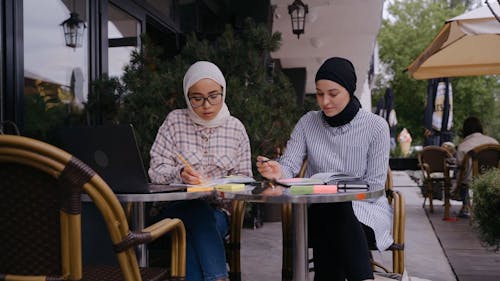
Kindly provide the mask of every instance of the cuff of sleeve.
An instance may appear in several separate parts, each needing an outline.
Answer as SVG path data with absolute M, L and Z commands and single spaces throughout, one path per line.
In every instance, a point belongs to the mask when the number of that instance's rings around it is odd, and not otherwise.
M 173 182 L 183 183 L 183 181 L 181 175 L 182 172 L 184 168 L 182 165 L 181 167 L 177 168 L 177 170 L 175 174 L 176 175 L 175 177 L 175 181 Z

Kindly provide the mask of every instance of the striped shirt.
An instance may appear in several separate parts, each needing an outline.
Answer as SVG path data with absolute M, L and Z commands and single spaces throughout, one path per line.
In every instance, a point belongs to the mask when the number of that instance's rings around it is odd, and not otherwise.
M 326 172 L 339 172 L 359 177 L 368 182 L 371 188 L 384 188 L 388 166 L 390 143 L 388 123 L 382 118 L 372 113 L 361 109 L 350 123 L 337 127 L 332 127 L 323 120 L 321 111 L 311 111 L 304 115 L 297 123 L 287 144 L 285 152 L 279 161 L 283 169 L 283 176 L 288 178 L 298 174 L 304 158 L 307 158 L 307 168 L 305 176 L 309 177 L 315 173 Z M 392 222 L 392 210 L 385 196 L 376 199 L 352 202 L 354 212 L 359 221 L 373 229 L 375 234 L 378 249 L 383 250 L 387 249 L 393 242 L 391 234 Z
M 176 154 L 181 154 L 190 164 L 197 171 L 208 177 L 218 177 L 230 175 L 239 175 L 252 176 L 251 153 L 249 138 L 243 125 L 237 118 L 230 116 L 223 125 L 212 128 L 208 128 L 195 124 L 189 117 L 186 109 L 178 109 L 169 113 L 159 130 L 150 152 L 151 159 L 148 173 L 153 183 L 181 183 L 180 172 L 185 165 Z

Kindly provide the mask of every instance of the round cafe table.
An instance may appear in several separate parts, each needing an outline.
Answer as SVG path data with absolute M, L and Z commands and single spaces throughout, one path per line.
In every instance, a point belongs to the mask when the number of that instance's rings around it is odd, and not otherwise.
M 255 188 L 251 186 L 246 186 L 244 191 L 218 191 L 218 197 L 236 200 L 243 200 L 248 202 L 269 203 L 292 203 L 293 246 L 293 281 L 305 281 L 309 280 L 308 260 L 307 229 L 308 220 L 307 211 L 307 205 L 317 203 L 330 203 L 360 200 L 379 197 L 384 195 L 384 188 L 364 190 L 355 189 L 349 190 L 343 190 L 336 193 L 326 194 L 318 194 L 294 195 L 290 193 L 290 189 L 281 187 Z

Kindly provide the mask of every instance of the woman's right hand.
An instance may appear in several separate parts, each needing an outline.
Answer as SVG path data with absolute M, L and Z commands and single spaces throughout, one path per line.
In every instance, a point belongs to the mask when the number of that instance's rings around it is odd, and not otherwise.
M 183 182 L 188 184 L 197 185 L 202 183 L 203 176 L 199 173 L 197 171 L 193 170 L 191 166 L 185 166 L 182 170 L 180 175 L 181 177 Z
M 271 160 L 269 158 L 262 156 L 257 156 L 257 160 L 256 165 L 259 172 L 262 176 L 268 179 L 272 179 L 276 180 L 282 178 L 282 171 L 281 166 L 277 161 Z

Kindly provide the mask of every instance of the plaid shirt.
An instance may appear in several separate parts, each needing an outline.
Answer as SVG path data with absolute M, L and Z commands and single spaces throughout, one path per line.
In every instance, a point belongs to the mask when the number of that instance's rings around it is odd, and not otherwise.
M 231 116 L 223 125 L 213 128 L 208 128 L 195 124 L 189 117 L 186 109 L 178 109 L 169 113 L 159 130 L 150 152 L 151 159 L 149 173 L 151 181 L 155 183 L 181 183 L 180 171 L 185 165 L 177 156 L 178 152 L 186 159 L 194 169 L 208 177 L 219 177 L 229 175 L 241 175 L 252 176 L 251 153 L 249 139 L 243 124 L 236 118 Z

